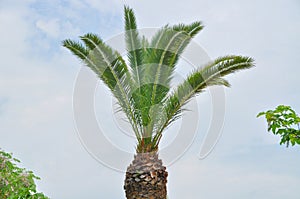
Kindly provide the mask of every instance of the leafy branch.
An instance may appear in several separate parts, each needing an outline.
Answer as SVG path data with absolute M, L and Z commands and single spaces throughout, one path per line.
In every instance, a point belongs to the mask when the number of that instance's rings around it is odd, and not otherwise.
M 282 137 L 281 138 L 280 144 L 286 144 L 287 148 L 291 143 L 293 147 L 296 143 L 300 145 L 300 118 L 293 109 L 289 106 L 284 105 L 280 105 L 274 110 L 269 110 L 265 112 L 260 112 L 256 117 L 265 116 L 266 119 L 268 124 L 268 129 L 269 133 L 271 131 L 274 135 L 278 135 Z
M 4 152 L 0 148 L 0 198 L 3 199 L 30 199 L 50 199 L 42 193 L 37 193 L 36 186 L 34 180 L 39 180 L 40 178 L 38 176 L 34 175 L 32 171 L 28 171 L 23 168 L 19 168 L 16 164 L 21 162 L 19 160 L 12 157 L 12 154 Z

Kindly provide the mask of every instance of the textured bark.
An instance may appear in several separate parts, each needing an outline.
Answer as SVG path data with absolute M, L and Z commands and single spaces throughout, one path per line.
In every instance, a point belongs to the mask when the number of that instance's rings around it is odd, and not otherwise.
M 158 159 L 158 153 L 139 153 L 134 156 L 134 159 L 127 169 L 124 187 L 127 199 L 167 199 L 167 191 L 166 187 L 168 174 L 160 159 Z

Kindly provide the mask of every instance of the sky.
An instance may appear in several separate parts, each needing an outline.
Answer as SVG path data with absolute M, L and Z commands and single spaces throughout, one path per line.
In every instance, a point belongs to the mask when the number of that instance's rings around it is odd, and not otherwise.
M 82 67 L 81 63 L 65 49 L 61 47 L 61 41 L 67 38 L 75 39 L 88 32 L 98 33 L 105 41 L 111 41 L 123 32 L 123 5 L 128 5 L 134 9 L 139 28 L 158 28 L 166 24 L 188 23 L 200 20 L 206 26 L 193 41 L 203 49 L 211 59 L 230 54 L 250 56 L 255 59 L 256 67 L 250 70 L 239 72 L 226 78 L 231 84 L 232 88 L 222 88 L 225 114 L 220 138 L 213 150 L 209 155 L 201 159 L 199 155 L 204 138 L 211 127 L 214 106 L 212 92 L 205 92 L 192 101 L 198 110 L 186 113 L 183 118 L 166 131 L 161 148 L 168 148 L 180 135 L 177 130 L 187 121 L 197 126 L 190 145 L 176 154 L 177 159 L 171 163 L 168 159 L 168 155 L 174 155 L 170 151 L 162 157 L 168 165 L 168 195 L 170 199 L 196 198 L 215 199 L 223 198 L 230 199 L 266 199 L 299 198 L 298 189 L 300 182 L 300 146 L 287 148 L 279 145 L 279 138 L 266 131 L 266 123 L 264 119 L 255 117 L 258 112 L 274 108 L 280 104 L 290 105 L 300 114 L 299 92 L 300 53 L 300 4 L 298 0 L 267 0 L 263 1 L 219 0 L 210 1 L 196 0 L 175 1 L 101 0 L 0 0 L 0 147 L 22 161 L 21 166 L 31 170 L 42 178 L 37 183 L 38 189 L 53 199 L 67 199 L 126 198 L 123 189 L 124 171 L 130 160 L 118 162 L 122 156 L 104 147 L 101 139 L 95 149 L 105 151 L 105 158 L 101 163 L 84 143 L 79 133 L 73 106 L 75 90 L 80 73 L 88 75 L 92 82 L 97 80 L 90 71 Z M 113 100 L 102 83 L 98 82 L 95 94 L 95 114 L 105 136 L 120 151 L 125 151 L 131 156 L 134 149 L 134 140 L 130 138 L 124 139 L 124 124 L 118 122 L 114 113 Z M 105 165 L 108 161 L 117 162 L 118 170 L 109 163 Z M 180 67 L 186 64 L 182 60 Z

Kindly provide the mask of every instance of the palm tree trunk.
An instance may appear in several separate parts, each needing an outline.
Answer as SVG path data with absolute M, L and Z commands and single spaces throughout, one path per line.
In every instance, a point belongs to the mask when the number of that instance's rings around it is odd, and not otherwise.
M 167 199 L 167 191 L 166 187 L 168 174 L 160 159 L 158 159 L 158 155 L 155 151 L 150 153 L 137 153 L 134 157 L 134 159 L 127 169 L 124 187 L 127 199 Z

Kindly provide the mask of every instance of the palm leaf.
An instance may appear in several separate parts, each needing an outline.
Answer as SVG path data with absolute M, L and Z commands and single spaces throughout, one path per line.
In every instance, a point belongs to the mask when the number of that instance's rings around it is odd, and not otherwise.
M 204 67 L 197 70 L 187 77 L 187 79 L 177 87 L 173 93 L 169 96 L 165 103 L 164 110 L 164 117 L 159 118 L 163 121 L 158 128 L 159 130 L 156 134 L 153 140 L 154 144 L 158 144 L 162 134 L 163 130 L 178 118 L 180 117 L 183 110 L 182 108 L 192 97 L 201 92 L 208 86 L 213 85 L 223 85 L 228 87 L 231 85 L 221 77 L 235 72 L 241 70 L 250 68 L 254 66 L 254 61 L 252 58 L 240 56 L 226 56 L 217 59 Z
M 147 46 L 145 51 L 144 49 L 143 69 L 145 70 L 142 83 L 141 91 L 144 97 L 142 103 L 140 103 L 140 107 L 143 107 L 143 115 L 144 125 L 148 126 L 147 131 L 153 132 L 153 126 L 156 120 L 154 115 L 150 117 L 150 111 L 151 107 L 156 106 L 161 103 L 166 96 L 170 89 L 170 83 L 174 69 L 179 57 L 183 51 L 190 41 L 192 37 L 196 35 L 203 27 L 200 22 L 196 22 L 189 25 L 180 24 L 172 27 L 168 26 L 164 27 L 156 33 L 150 43 L 144 42 Z
M 168 89 L 164 92 L 161 92 L 161 90 L 157 90 L 159 86 L 157 85 L 162 85 L 166 88 L 170 88 L 170 82 L 174 68 L 180 56 L 185 48 L 191 40 L 203 27 L 200 22 L 196 22 L 189 25 L 180 24 L 172 27 L 166 26 L 159 31 L 153 38 L 150 44 L 149 52 L 145 56 L 145 64 L 152 64 L 152 67 L 147 67 L 146 78 L 148 79 L 145 81 L 153 83 L 153 89 L 151 93 L 151 101 L 153 105 L 157 101 L 159 101 L 165 97 L 168 91 Z M 156 65 L 154 68 L 154 63 Z
M 125 28 L 125 36 L 126 46 L 128 53 L 128 57 L 131 69 L 132 69 L 132 75 L 138 88 L 141 86 L 140 76 L 141 76 L 142 65 L 143 55 L 141 42 L 139 36 L 137 29 L 136 20 L 133 10 L 125 6 L 124 8 Z
M 120 106 L 126 115 L 133 128 L 134 131 L 139 141 L 141 136 L 139 132 L 138 120 L 137 116 L 134 111 L 133 107 L 133 103 L 130 98 L 132 85 L 131 87 L 130 83 L 131 77 L 126 64 L 120 55 L 105 44 L 97 35 L 91 34 L 87 34 L 83 36 L 82 35 L 81 39 L 87 47 L 83 47 L 80 43 L 69 40 L 63 41 L 63 46 L 70 50 L 78 57 L 90 68 L 96 73 L 99 77 L 110 89 L 118 101 Z

